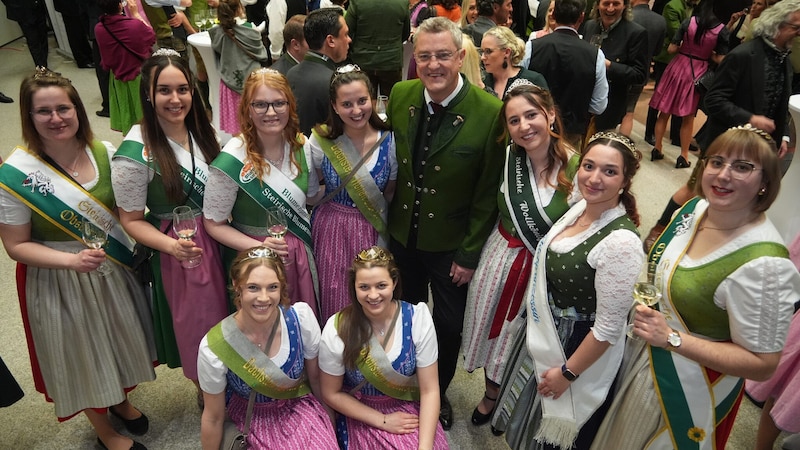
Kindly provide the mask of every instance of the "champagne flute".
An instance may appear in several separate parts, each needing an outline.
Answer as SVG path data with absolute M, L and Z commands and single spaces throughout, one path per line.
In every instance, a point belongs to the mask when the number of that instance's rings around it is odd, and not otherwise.
M 386 121 L 387 117 L 386 111 L 386 107 L 388 99 L 387 95 L 378 95 L 375 108 L 376 110 L 376 114 L 382 119 L 380 120 Z
M 108 238 L 108 234 L 106 230 L 92 222 L 89 218 L 83 217 L 81 227 L 82 239 L 89 248 L 96 249 L 101 249 L 106 243 Z M 113 271 L 112 267 L 108 265 L 106 261 L 103 261 L 97 268 L 96 270 L 98 274 L 104 276 L 109 274 Z
M 173 209 L 173 229 L 178 238 L 184 240 L 190 240 L 197 234 L 197 222 L 195 213 L 190 206 L 179 206 Z M 193 268 L 199 266 L 202 260 L 201 256 L 196 256 L 181 262 L 181 266 L 185 268 Z
M 633 295 L 635 302 L 651 308 L 658 304 L 662 296 L 659 287 L 655 284 L 656 280 L 656 263 L 650 262 L 646 264 L 647 271 L 645 281 L 639 281 L 634 284 Z M 632 339 L 641 339 L 632 332 L 634 328 L 633 319 L 627 326 L 627 336 Z

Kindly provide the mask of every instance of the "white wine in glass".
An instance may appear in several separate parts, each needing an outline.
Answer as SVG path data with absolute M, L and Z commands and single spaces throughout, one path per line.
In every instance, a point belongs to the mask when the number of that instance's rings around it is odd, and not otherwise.
M 101 249 L 106 244 L 108 237 L 107 231 L 94 223 L 89 219 L 83 216 L 81 227 L 82 239 L 86 245 L 90 248 L 97 250 Z M 97 267 L 96 271 L 101 275 L 105 276 L 113 271 L 112 267 L 107 264 L 105 260 Z
M 267 209 L 267 228 L 270 235 L 275 238 L 282 239 L 288 230 L 286 216 L 279 208 L 275 207 Z
M 190 206 L 179 206 L 173 209 L 173 230 L 178 237 L 183 240 L 190 240 L 197 234 L 197 221 L 195 213 Z M 202 259 L 200 255 L 181 262 L 182 267 L 187 268 L 193 268 L 199 266 Z
M 661 298 L 661 293 L 655 285 L 649 282 L 638 282 L 634 284 L 633 295 L 634 300 L 638 303 L 651 308 L 657 304 L 658 304 Z M 633 333 L 634 325 L 632 321 L 627 325 L 627 336 L 632 339 L 641 339 Z

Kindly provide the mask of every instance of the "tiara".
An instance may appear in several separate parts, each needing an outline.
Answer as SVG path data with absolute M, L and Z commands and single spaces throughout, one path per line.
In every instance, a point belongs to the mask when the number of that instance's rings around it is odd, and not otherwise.
M 759 136 L 771 144 L 775 142 L 774 141 L 771 135 L 765 131 L 761 129 L 755 127 L 748 123 L 746 124 L 729 128 L 729 130 L 740 130 L 749 131 Z
M 392 255 L 387 251 L 383 248 L 378 246 L 373 246 L 363 250 L 358 253 L 355 259 L 356 262 L 377 262 L 375 261 L 385 262 L 392 261 L 393 259 Z
M 61 73 L 55 72 L 48 68 L 44 66 L 36 66 L 33 76 L 34 80 L 39 80 L 45 78 L 60 78 L 65 80 L 71 83 L 69 79 L 62 77 Z
M 161 56 L 168 56 L 181 57 L 180 53 L 175 50 L 171 48 L 159 48 L 151 55 L 152 57 Z
M 587 145 L 598 139 L 607 139 L 618 142 L 624 145 L 635 156 L 637 156 L 637 152 L 635 144 L 629 137 L 617 132 L 611 131 L 600 131 L 591 136 Z
M 537 88 L 541 90 L 542 88 L 529 80 L 522 78 L 518 78 L 508 87 L 507 92 L 509 93 L 515 89 L 519 87 L 525 86 L 529 86 Z
M 266 258 L 267 259 L 279 259 L 278 256 L 274 251 L 267 247 L 256 247 L 251 249 L 247 252 L 245 260 L 254 259 Z
M 261 67 L 261 68 L 255 70 L 251 72 L 249 76 L 252 77 L 256 77 L 262 75 L 268 74 L 272 74 L 274 75 L 276 74 L 281 75 L 280 72 L 274 69 Z
M 335 73 L 337 76 L 340 75 L 353 72 L 362 72 L 361 68 L 356 64 L 347 64 L 336 68 Z

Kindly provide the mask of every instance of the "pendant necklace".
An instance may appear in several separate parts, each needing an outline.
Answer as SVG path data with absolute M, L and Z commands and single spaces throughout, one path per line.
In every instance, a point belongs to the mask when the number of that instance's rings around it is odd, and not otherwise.
M 66 166 L 64 167 L 68 169 L 69 169 L 70 172 L 73 178 L 79 176 L 79 172 L 77 170 L 77 165 L 79 160 L 84 152 L 81 150 L 73 162 L 72 167 Z

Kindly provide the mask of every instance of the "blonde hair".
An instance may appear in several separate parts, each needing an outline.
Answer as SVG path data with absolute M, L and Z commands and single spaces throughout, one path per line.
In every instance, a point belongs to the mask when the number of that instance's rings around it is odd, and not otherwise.
M 491 36 L 497 40 L 500 49 L 509 49 L 511 52 L 509 59 L 509 63 L 513 66 L 517 66 L 521 61 L 524 56 L 525 47 L 525 43 L 513 33 L 510 28 L 503 26 L 496 26 L 484 32 L 484 36 Z
M 463 33 L 462 40 L 462 47 L 465 51 L 465 54 L 462 66 L 460 71 L 470 83 L 476 86 L 482 87 L 483 85 L 480 68 L 480 56 L 474 43 L 469 35 Z

